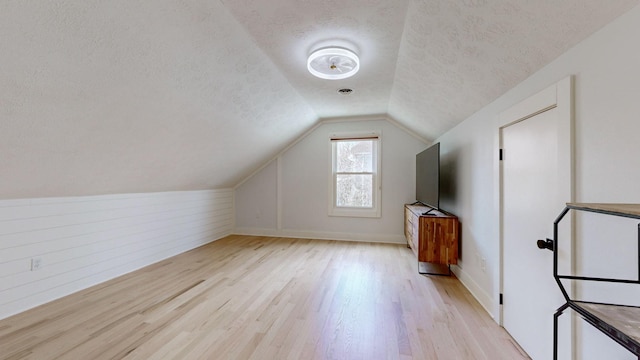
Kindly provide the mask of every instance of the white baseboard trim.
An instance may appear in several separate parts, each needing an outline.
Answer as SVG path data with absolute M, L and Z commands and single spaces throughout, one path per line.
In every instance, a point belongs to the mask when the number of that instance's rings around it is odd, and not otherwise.
M 470 275 L 457 265 L 453 265 L 451 268 L 452 271 L 460 281 L 493 319 L 498 324 L 498 319 L 491 309 L 495 309 L 494 302 L 491 296 L 484 291 L 473 279 Z
M 384 243 L 399 244 L 406 244 L 406 240 L 403 235 L 385 234 L 373 234 L 357 233 L 335 232 L 313 231 L 285 229 L 280 230 L 264 228 L 236 228 L 233 234 L 240 235 L 263 236 L 311 239 L 368 242 Z

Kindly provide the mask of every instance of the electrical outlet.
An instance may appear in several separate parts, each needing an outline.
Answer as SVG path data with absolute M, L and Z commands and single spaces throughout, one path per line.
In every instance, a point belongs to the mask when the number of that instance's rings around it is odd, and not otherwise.
M 31 271 L 35 271 L 40 269 L 42 266 L 42 258 L 38 257 L 36 258 L 32 258 L 31 261 Z
M 481 260 L 481 270 L 484 272 L 486 272 L 486 260 L 487 259 L 483 258 Z

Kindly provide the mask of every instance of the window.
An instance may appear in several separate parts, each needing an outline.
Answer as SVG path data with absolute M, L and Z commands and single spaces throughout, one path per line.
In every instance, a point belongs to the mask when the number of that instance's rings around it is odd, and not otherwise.
M 329 207 L 329 215 L 334 216 L 379 217 L 381 213 L 380 204 L 380 135 L 376 133 L 354 135 L 331 135 L 331 197 Z

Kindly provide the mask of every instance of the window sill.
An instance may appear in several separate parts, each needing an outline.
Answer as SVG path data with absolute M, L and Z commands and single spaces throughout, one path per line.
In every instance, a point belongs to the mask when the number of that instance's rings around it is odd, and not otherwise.
M 338 217 L 350 217 L 373 218 L 381 218 L 381 211 L 378 209 L 370 209 L 348 208 L 333 208 L 329 210 L 329 216 Z

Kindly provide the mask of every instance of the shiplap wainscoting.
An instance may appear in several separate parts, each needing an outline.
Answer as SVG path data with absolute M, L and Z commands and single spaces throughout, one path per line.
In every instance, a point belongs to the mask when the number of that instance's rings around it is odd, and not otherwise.
M 0 318 L 6 317 L 137 269 L 229 235 L 233 228 L 234 205 L 232 189 L 215 190 L 130 194 L 76 197 L 6 200 L 0 202 Z M 31 271 L 31 259 L 41 259 L 41 269 Z

